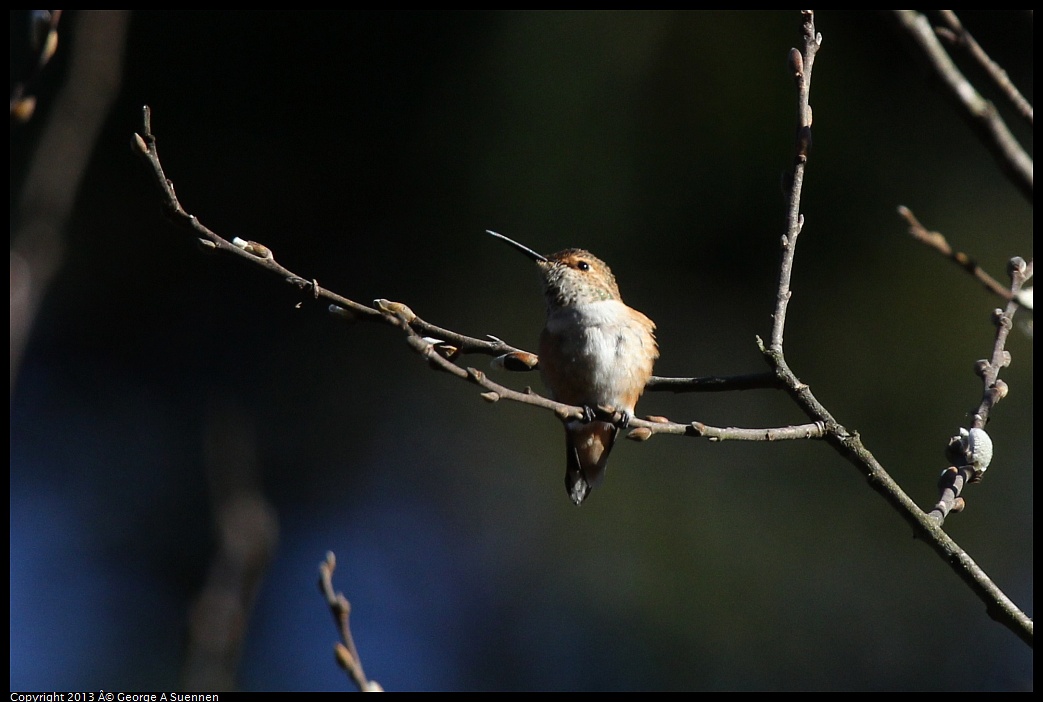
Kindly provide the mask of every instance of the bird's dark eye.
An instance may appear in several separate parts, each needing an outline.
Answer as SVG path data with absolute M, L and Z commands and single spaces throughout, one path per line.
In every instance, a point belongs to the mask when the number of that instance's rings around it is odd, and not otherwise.
M 590 265 L 585 261 L 579 261 L 577 264 L 577 268 L 582 271 L 586 271 L 590 270 Z

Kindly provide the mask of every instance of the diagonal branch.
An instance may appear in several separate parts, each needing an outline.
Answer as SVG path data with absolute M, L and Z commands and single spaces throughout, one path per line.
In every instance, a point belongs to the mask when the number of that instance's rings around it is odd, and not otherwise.
M 961 114 L 967 121 L 1017 188 L 1031 201 L 1033 188 L 1033 161 L 1012 134 L 992 103 L 984 98 L 962 74 L 943 47 L 926 17 L 914 10 L 895 10 L 892 14 L 900 30 L 913 44 L 941 84 L 947 97 L 958 105 Z
M 954 464 L 944 470 L 939 480 L 939 498 L 929 516 L 940 525 L 951 511 L 961 511 L 965 505 L 961 494 L 966 485 L 981 481 L 992 457 L 992 442 L 985 430 L 992 408 L 1008 394 L 1008 385 L 998 377 L 1000 370 L 1011 363 L 1011 355 L 1005 348 L 1006 340 L 1013 325 L 1013 317 L 1019 306 L 1020 292 L 1033 275 L 1033 265 L 1016 256 L 1010 262 L 1008 269 L 1012 282 L 1008 294 L 1010 299 L 1004 309 L 995 309 L 991 318 L 997 329 L 991 356 L 976 362 L 974 369 L 982 382 L 983 388 L 981 401 L 972 416 L 971 426 L 950 440 L 946 450 L 947 456 Z
M 897 212 L 905 219 L 909 226 L 909 234 L 918 241 L 937 251 L 954 262 L 977 279 L 987 290 L 1008 301 L 1012 299 L 1012 294 L 1010 290 L 985 271 L 975 260 L 963 252 L 954 250 L 943 235 L 939 232 L 928 230 L 922 225 L 909 208 L 900 205 Z
M 490 379 L 485 373 L 474 368 L 457 365 L 454 360 L 464 353 L 494 355 L 507 368 L 528 370 L 537 367 L 537 356 L 492 337 L 486 340 L 468 336 L 424 321 L 404 304 L 381 299 L 368 306 L 339 295 L 289 270 L 277 262 L 272 251 L 262 244 L 235 238 L 229 241 L 207 227 L 183 208 L 176 195 L 172 181 L 166 175 L 159 157 L 156 139 L 151 128 L 151 110 L 146 106 L 143 110 L 143 135 L 134 134 L 133 144 L 150 167 L 160 191 L 167 216 L 176 224 L 193 232 L 205 250 L 230 254 L 275 274 L 312 297 L 330 302 L 331 312 L 353 321 L 378 322 L 399 328 L 405 333 L 410 346 L 434 368 L 481 387 L 483 399 L 492 402 L 505 399 L 550 410 L 562 421 L 589 419 L 584 408 L 554 401 L 527 389 L 523 392 L 511 389 Z M 698 422 L 678 423 L 659 417 L 647 419 L 629 418 L 613 410 L 598 407 L 597 418 L 630 428 L 628 437 L 640 441 L 657 434 L 708 438 L 712 440 L 772 441 L 822 438 L 822 427 L 814 423 L 781 427 L 756 428 L 714 427 Z M 766 373 L 736 378 L 686 379 L 657 379 L 662 388 L 678 392 L 696 389 L 718 389 L 733 385 L 748 387 L 779 387 Z
M 811 66 L 823 39 L 814 29 L 814 17 L 812 11 L 804 11 L 804 51 L 790 50 L 790 65 L 798 86 L 798 133 L 794 170 L 790 181 L 788 229 L 782 240 L 782 250 L 775 316 L 770 346 L 758 341 L 766 360 L 795 402 L 811 419 L 822 423 L 825 430 L 825 440 L 864 475 L 868 482 L 912 527 L 916 536 L 924 541 L 944 559 L 985 604 L 989 614 L 1032 646 L 1033 623 L 986 574 L 942 529 L 939 521 L 926 514 L 900 487 L 862 442 L 857 432 L 850 431 L 839 423 L 789 367 L 783 352 L 782 341 L 786 307 L 792 295 L 790 285 L 796 239 L 803 225 L 803 216 L 799 214 L 801 187 L 811 139 L 811 110 L 809 102 Z
M 962 24 L 953 10 L 939 10 L 940 15 L 945 26 L 935 28 L 936 34 L 951 45 L 962 48 L 979 64 L 993 82 L 1003 93 L 1025 121 L 1031 126 L 1033 122 L 1033 107 L 1012 82 L 1006 72 L 999 65 L 995 63 Z

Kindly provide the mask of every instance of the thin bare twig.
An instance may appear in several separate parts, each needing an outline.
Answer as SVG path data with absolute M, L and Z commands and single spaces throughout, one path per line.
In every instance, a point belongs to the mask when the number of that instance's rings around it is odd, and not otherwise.
M 962 24 L 953 10 L 939 10 L 940 16 L 946 26 L 935 28 L 936 35 L 954 46 L 963 48 L 983 69 L 994 83 L 1004 94 L 1020 115 L 1031 126 L 1033 122 L 1033 107 L 1011 81 L 1006 71 L 992 60 L 984 50 Z
M 481 396 L 489 402 L 505 399 L 550 410 L 562 421 L 581 420 L 588 418 L 584 408 L 556 402 L 530 390 L 517 391 L 491 380 L 486 373 L 471 367 L 462 367 L 454 362 L 461 354 L 470 353 L 499 356 L 505 367 L 531 369 L 537 366 L 537 355 L 514 347 L 493 336 L 486 340 L 468 336 L 425 322 L 403 303 L 377 299 L 370 307 L 336 294 L 293 272 L 276 262 L 273 252 L 263 244 L 235 239 L 228 241 L 202 224 L 197 217 L 188 213 L 179 202 L 172 183 L 166 176 L 159 157 L 157 143 L 151 128 L 151 113 L 147 105 L 143 111 L 143 135 L 134 134 L 133 145 L 149 165 L 161 192 L 168 217 L 175 223 L 194 232 L 206 249 L 231 254 L 274 273 L 291 285 L 308 292 L 313 299 L 324 299 L 332 303 L 331 310 L 348 319 L 383 323 L 402 329 L 410 346 L 433 367 L 485 389 Z M 622 413 L 600 409 L 597 418 L 629 427 L 631 439 L 642 440 L 656 434 L 752 441 L 821 438 L 821 432 L 808 425 L 745 429 L 712 427 L 699 422 L 678 423 L 660 418 L 653 420 L 625 417 Z M 728 384 L 729 379 L 714 379 L 702 383 L 697 379 L 679 379 L 671 389 L 677 391 L 690 390 L 697 386 Z M 771 387 L 764 373 L 736 381 L 749 386 Z M 666 387 L 671 379 L 659 379 Z
M 1012 299 L 1011 291 L 979 266 L 977 262 L 965 253 L 954 250 L 943 235 L 936 231 L 927 230 L 906 206 L 898 206 L 898 213 L 909 223 L 909 234 L 918 241 L 934 249 L 972 275 L 988 290 L 994 294 L 1008 301 Z
M 793 171 L 789 179 L 787 219 L 787 230 L 781 239 L 782 255 L 770 347 L 781 352 L 783 341 L 787 307 L 792 296 L 790 286 L 794 260 L 796 240 L 805 222 L 799 210 L 805 168 L 812 142 L 813 115 L 809 100 L 812 71 L 816 54 L 823 38 L 814 31 L 813 11 L 802 11 L 804 19 L 802 26 L 804 41 L 804 50 L 791 49 L 789 55 L 789 67 L 798 90 L 796 151 Z
M 941 524 L 950 512 L 963 510 L 964 501 L 961 495 L 966 485 L 981 481 L 992 455 L 991 439 L 984 432 L 992 410 L 1008 393 L 1007 384 L 999 378 L 999 371 L 1011 363 L 1011 355 L 1005 348 L 1006 340 L 1013 325 L 1013 317 L 1019 306 L 1017 299 L 1019 293 L 1032 276 L 1034 267 L 1031 262 L 1027 263 L 1019 257 L 1014 257 L 1007 268 L 1012 280 L 1009 292 L 1011 299 L 1005 309 L 995 309 L 991 318 L 997 329 L 990 358 L 979 360 L 975 365 L 975 373 L 981 378 L 983 387 L 981 402 L 973 413 L 970 428 L 962 431 L 962 435 L 951 439 L 947 448 L 947 456 L 955 463 L 943 472 L 939 480 L 939 499 L 930 512 L 930 517 Z M 971 441 L 987 444 L 987 457 L 982 459 Z
M 770 346 L 757 339 L 765 358 L 794 400 L 811 419 L 822 423 L 825 431 L 824 439 L 865 476 L 869 484 L 911 525 L 915 534 L 940 555 L 985 604 L 990 616 L 1006 626 L 1028 644 L 1032 645 L 1033 622 L 995 584 L 979 566 L 942 529 L 938 520 L 930 517 L 905 493 L 864 445 L 856 432 L 851 432 L 838 422 L 788 366 L 782 348 L 782 331 L 786 306 L 792 294 L 789 288 L 797 236 L 803 224 L 803 218 L 799 213 L 801 186 L 810 143 L 809 66 L 821 44 L 821 36 L 815 31 L 813 12 L 804 10 L 804 51 L 790 50 L 790 63 L 798 84 L 798 129 L 797 152 L 790 187 L 788 229 L 782 240 L 783 253 L 780 268 L 775 318 Z
M 675 378 L 653 376 L 646 385 L 645 391 L 668 391 L 676 393 L 689 392 L 718 392 L 757 389 L 783 389 L 783 385 L 775 375 L 770 373 L 754 373 L 736 376 L 720 377 Z
M 341 640 L 335 646 L 336 661 L 349 675 L 361 692 L 383 692 L 383 688 L 375 681 L 368 679 L 365 672 L 351 633 L 349 620 L 351 607 L 350 603 L 342 593 L 335 590 L 332 580 L 337 560 L 331 550 L 320 565 L 319 587 L 325 598 L 336 623 Z
M 1033 188 L 1033 166 L 1032 159 L 1013 136 L 991 102 L 985 99 L 961 73 L 941 44 L 926 17 L 915 10 L 896 10 L 891 12 L 899 28 L 911 41 L 943 87 L 945 95 L 959 107 L 960 113 L 967 121 L 1017 188 L 1031 201 Z

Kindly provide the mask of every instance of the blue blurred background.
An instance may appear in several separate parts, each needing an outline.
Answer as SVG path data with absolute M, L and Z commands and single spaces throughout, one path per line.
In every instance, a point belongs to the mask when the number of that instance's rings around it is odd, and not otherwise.
M 325 552 L 338 554 L 337 585 L 353 602 L 352 628 L 368 674 L 390 689 L 622 689 L 1022 690 L 1032 688 L 1032 651 L 987 616 L 981 603 L 842 458 L 821 443 L 745 444 L 662 438 L 617 446 L 606 481 L 580 509 L 563 494 L 561 428 L 554 416 L 518 404 L 481 402 L 475 387 L 429 371 L 393 329 L 341 323 L 274 277 L 227 257 L 201 255 L 190 234 L 164 221 L 150 175 L 128 145 L 148 103 L 165 166 L 185 207 L 218 233 L 263 242 L 290 269 L 354 300 L 400 299 L 430 322 L 534 349 L 544 305 L 530 264 L 482 233 L 493 228 L 544 252 L 584 246 L 612 265 L 626 301 L 658 322 L 659 375 L 690 376 L 762 371 L 754 335 L 768 336 L 784 207 L 780 183 L 792 159 L 796 99 L 785 56 L 800 41 L 798 12 L 156 12 L 131 16 L 118 96 L 96 143 L 66 231 L 64 259 L 37 317 L 11 391 L 11 689 L 159 690 L 190 686 L 199 628 L 226 635 L 235 686 L 247 690 L 339 690 L 351 687 L 331 655 L 337 632 L 314 583 Z M 878 14 L 823 12 L 816 19 L 825 40 L 813 76 L 814 134 L 786 340 L 789 363 L 841 422 L 855 431 L 919 505 L 933 504 L 945 444 L 981 397 L 971 364 L 991 351 L 994 298 L 952 265 L 909 238 L 895 208 L 902 203 L 1001 278 L 1011 255 L 1032 258 L 1032 211 Z M 1021 326 L 1010 336 L 1009 396 L 993 414 L 994 464 L 946 529 L 1020 606 L 1033 614 L 1032 338 Z M 248 593 L 249 610 L 225 626 L 199 600 L 220 576 L 222 495 L 243 494 L 272 557 Z M 804 420 L 782 393 L 646 394 L 637 412 L 718 425 L 777 426 Z M 34 120 L 11 131 L 12 228 L 17 227 L 20 192 L 84 17 L 72 11 L 61 20 L 59 52 L 40 80 Z M 1032 18 L 1015 12 L 960 15 L 1031 100 Z M 11 12 L 12 78 L 26 52 L 27 14 Z M 505 384 L 542 389 L 537 376 L 502 375 Z M 1031 150 L 1031 130 L 1011 121 Z

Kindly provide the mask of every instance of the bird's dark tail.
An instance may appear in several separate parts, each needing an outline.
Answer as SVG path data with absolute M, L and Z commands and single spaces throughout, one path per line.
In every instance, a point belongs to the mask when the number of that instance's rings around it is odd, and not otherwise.
M 594 421 L 587 423 L 574 422 L 566 426 L 566 464 L 565 487 L 570 498 L 576 505 L 580 505 L 591 491 L 603 478 L 608 458 L 619 430 L 616 426 L 606 422 Z

